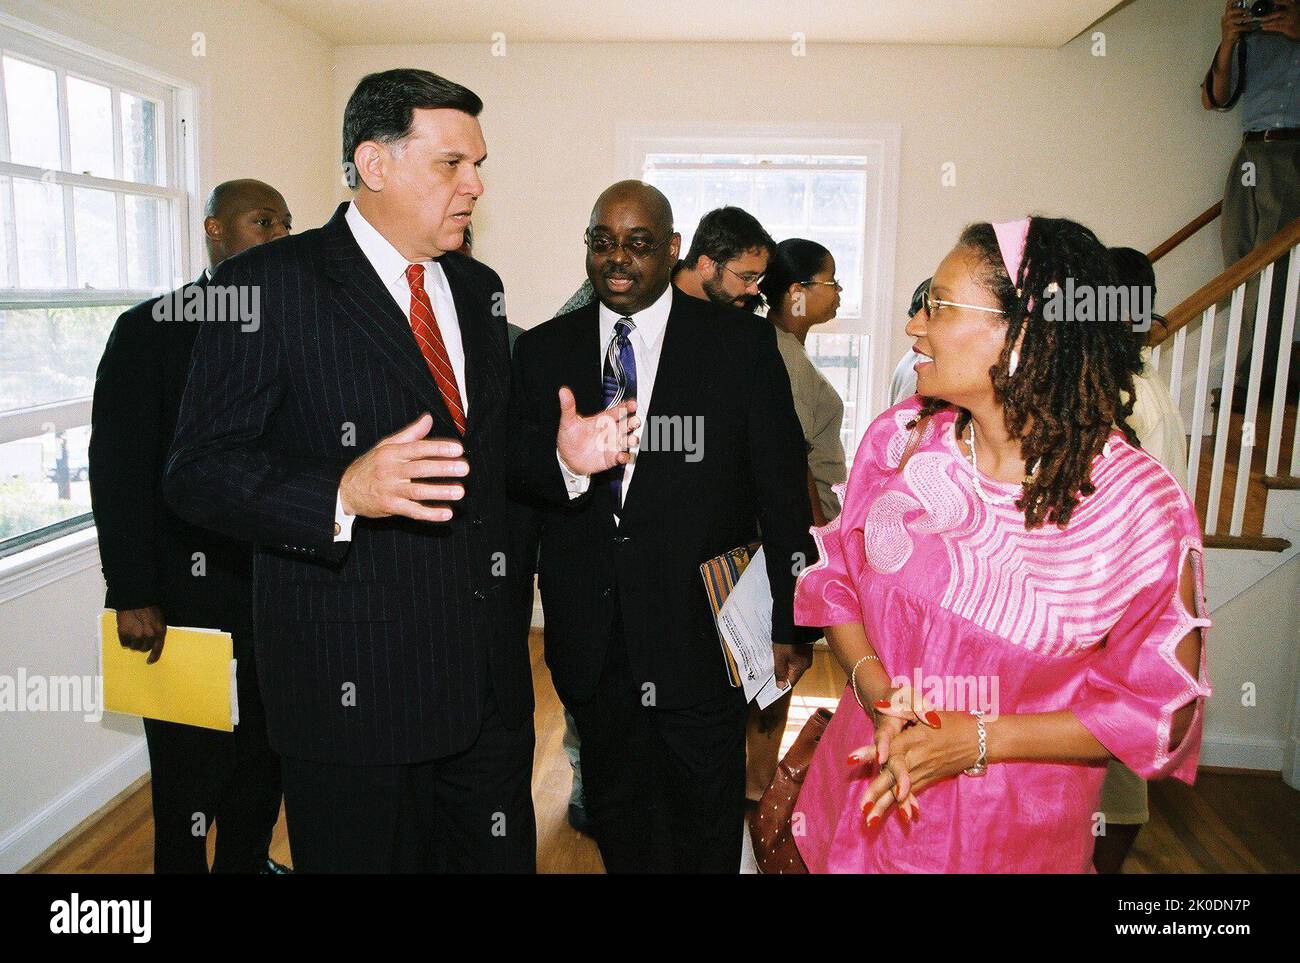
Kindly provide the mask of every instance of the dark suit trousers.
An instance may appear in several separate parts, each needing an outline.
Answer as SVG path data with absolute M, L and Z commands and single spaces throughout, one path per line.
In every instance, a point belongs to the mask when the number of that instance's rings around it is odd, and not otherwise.
M 533 873 L 536 869 L 536 830 L 531 795 L 531 777 L 534 737 L 532 718 L 513 731 L 503 726 L 492 695 L 488 694 L 480 733 L 471 748 L 448 757 L 423 762 L 392 765 L 341 765 L 283 757 L 286 816 L 295 872 L 326 873 Z
M 280 760 L 269 744 L 251 644 L 243 633 L 236 635 L 237 683 L 241 721 L 232 733 L 150 719 L 144 720 L 151 770 L 151 787 L 154 822 L 154 872 L 159 873 L 207 873 L 206 833 L 216 824 L 217 834 L 213 873 L 253 873 L 262 870 L 280 808 L 281 792 Z
M 568 705 L 580 735 L 585 805 L 608 873 L 738 873 L 742 852 L 745 769 L 746 704 L 741 690 L 732 690 L 690 709 L 670 711 L 643 705 L 643 693 L 633 681 L 621 625 L 616 623 L 608 645 L 603 671 L 594 694 L 587 702 Z

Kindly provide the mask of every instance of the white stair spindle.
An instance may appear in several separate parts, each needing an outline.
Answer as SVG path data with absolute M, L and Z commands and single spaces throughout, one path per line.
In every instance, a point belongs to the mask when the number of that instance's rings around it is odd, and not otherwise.
M 1215 326 L 1216 306 L 1212 304 L 1205 309 L 1202 315 L 1192 422 L 1189 449 L 1188 480 L 1188 492 L 1195 500 L 1200 464 L 1200 456 L 1203 439 L 1204 416 L 1208 387 L 1213 335 Z
M 1242 534 L 1248 486 L 1255 447 L 1255 431 L 1258 408 L 1260 383 L 1262 376 L 1274 267 L 1270 262 L 1259 276 L 1257 306 L 1241 438 L 1229 533 L 1235 536 Z
M 1275 385 L 1273 391 L 1265 474 L 1270 476 L 1277 475 L 1280 456 L 1280 447 L 1286 403 L 1286 389 L 1290 371 L 1290 350 L 1295 330 L 1298 288 L 1300 288 L 1300 245 L 1296 245 L 1290 252 L 1282 319 Z M 1290 474 L 1297 475 L 1300 471 L 1300 446 L 1293 441 Z
M 1241 322 L 1244 305 L 1246 283 L 1242 283 L 1234 290 L 1232 298 L 1216 424 L 1209 493 L 1206 511 L 1205 534 L 1216 534 L 1228 437 L 1231 421 L 1233 397 Z

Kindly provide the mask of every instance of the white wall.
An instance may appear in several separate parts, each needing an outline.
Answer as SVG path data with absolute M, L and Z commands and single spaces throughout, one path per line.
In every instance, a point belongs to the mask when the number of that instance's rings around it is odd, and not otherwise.
M 16 872 L 146 771 L 148 764 L 140 720 L 108 714 L 98 721 L 87 720 L 84 711 L 13 711 L 0 714 L 0 872 Z M 91 676 L 98 672 L 95 622 L 102 607 L 104 589 L 92 533 L 90 545 L 54 563 L 54 570 L 21 578 L 31 590 L 16 596 L 13 577 L 0 580 L 0 675 L 12 678 Z M 86 542 L 84 534 L 67 538 L 64 542 Z
M 429 68 L 472 88 L 486 101 L 482 119 L 489 150 L 485 194 L 476 214 L 476 252 L 503 274 L 511 319 L 527 328 L 551 316 L 584 276 L 581 236 L 594 198 L 608 183 L 634 172 L 619 169 L 615 153 L 615 127 L 622 122 L 902 124 L 902 149 L 891 358 L 908 346 L 901 321 L 914 284 L 930 274 L 969 220 L 1011 218 L 1031 211 L 1072 216 L 1093 227 L 1106 242 L 1149 249 L 1217 199 L 1239 131 L 1237 118 L 1202 111 L 1196 89 L 1218 39 L 1221 0 L 1139 0 L 1102 24 L 1107 56 L 1093 57 L 1089 35 L 1058 49 L 812 45 L 803 59 L 778 44 L 507 44 L 506 57 L 493 57 L 489 42 L 398 46 L 342 46 L 336 51 L 335 108 L 339 115 L 356 81 L 365 73 L 400 65 Z M 1216 232 L 1213 228 L 1161 268 L 1161 303 L 1167 308 L 1220 270 Z M 957 186 L 940 186 L 940 166 L 949 160 L 957 165 Z
M 1300 706 L 1297 701 L 1300 642 L 1300 556 L 1287 562 L 1239 596 L 1213 611 L 1208 645 L 1209 673 L 1214 692 L 1207 713 L 1202 752 L 1202 764 L 1278 771 L 1291 764 L 1300 742 L 1300 727 L 1292 735 L 1292 725 L 1300 726 Z

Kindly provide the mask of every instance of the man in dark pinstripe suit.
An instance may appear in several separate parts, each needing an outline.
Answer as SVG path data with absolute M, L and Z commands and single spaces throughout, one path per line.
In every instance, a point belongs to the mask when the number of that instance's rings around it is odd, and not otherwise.
M 579 419 L 569 392 L 560 392 L 565 418 L 550 436 L 506 421 L 510 374 L 501 280 L 489 267 L 455 253 L 483 185 L 477 171 L 486 155 L 476 94 L 424 70 L 393 70 L 364 77 L 348 102 L 343 125 L 344 162 L 355 194 L 324 227 L 263 246 L 222 264 L 213 282 L 255 304 L 254 317 L 206 317 L 198 339 L 166 479 L 166 494 L 181 516 L 256 544 L 254 567 L 256 651 L 272 744 L 282 755 L 286 812 L 295 868 L 301 871 L 531 871 L 535 866 L 535 832 L 529 785 L 533 744 L 531 680 L 526 645 L 510 626 L 518 579 L 530 571 L 511 536 L 505 478 L 508 464 L 563 500 L 560 460 L 576 470 L 594 471 L 625 462 L 634 404 Z

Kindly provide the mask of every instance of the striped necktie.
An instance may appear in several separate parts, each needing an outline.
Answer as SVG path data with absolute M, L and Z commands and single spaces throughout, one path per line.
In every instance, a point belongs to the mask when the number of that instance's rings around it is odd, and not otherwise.
M 630 317 L 624 317 L 615 322 L 613 335 L 607 348 L 602 375 L 602 393 L 605 409 L 637 397 L 637 378 L 635 356 L 629 335 L 636 325 Z M 622 507 L 622 495 L 625 466 L 619 465 L 609 469 L 610 486 L 613 494 L 615 516 L 619 515 Z
M 425 266 L 416 262 L 407 266 L 406 275 L 411 292 L 410 324 L 422 354 L 435 381 L 448 412 L 458 432 L 463 436 L 466 429 L 466 418 L 454 372 L 443 338 L 428 295 L 424 286 Z

